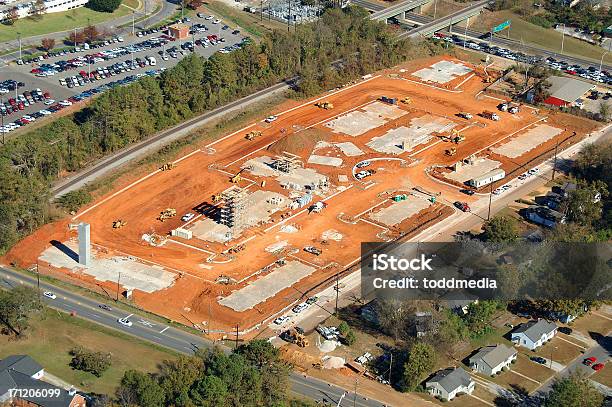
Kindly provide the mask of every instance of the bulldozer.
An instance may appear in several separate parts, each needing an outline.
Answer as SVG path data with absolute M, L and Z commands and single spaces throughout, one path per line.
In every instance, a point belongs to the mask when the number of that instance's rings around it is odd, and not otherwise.
M 405 104 L 410 104 L 412 101 L 410 97 L 405 97 L 401 99 L 401 102 Z
M 240 171 L 230 178 L 230 182 L 235 184 L 240 182 L 242 180 L 241 173 L 247 168 L 244 168 L 240 170 Z
M 221 194 L 213 194 L 211 198 L 213 203 L 215 203 L 220 202 L 223 198 Z
M 127 222 L 126 222 L 122 220 L 115 220 L 117 221 L 113 221 L 112 225 L 113 229 L 119 229 L 127 225 Z
M 449 156 L 453 156 L 456 155 L 457 149 L 454 147 L 451 148 L 446 150 L 445 149 L 445 154 Z
M 231 254 L 237 253 L 243 251 L 246 247 L 246 245 L 244 244 L 240 244 L 238 245 L 233 247 L 228 250 L 228 253 Z
M 252 131 L 248 133 L 247 133 L 245 137 L 245 139 L 250 140 L 252 140 L 256 138 L 261 136 L 262 134 L 262 132 L 260 131 Z
M 315 103 L 315 106 L 326 110 L 330 110 L 334 108 L 334 106 L 331 102 L 325 101 L 321 102 L 319 102 Z
M 170 162 L 163 164 L 159 169 L 162 171 L 166 171 L 174 169 L 176 166 L 174 163 Z
M 452 143 L 458 144 L 464 141 L 465 140 L 465 136 L 461 135 L 456 135 L 458 136 L 453 137 L 452 141 L 454 142 Z
M 296 344 L 299 347 L 306 347 L 310 344 L 308 340 L 305 336 L 304 333 L 299 331 L 295 327 L 286 331 L 281 334 L 281 338 L 288 342 Z
M 158 217 L 158 221 L 159 220 L 162 222 L 175 216 L 176 216 L 176 209 L 172 208 L 166 208 L 166 209 L 162 211 Z

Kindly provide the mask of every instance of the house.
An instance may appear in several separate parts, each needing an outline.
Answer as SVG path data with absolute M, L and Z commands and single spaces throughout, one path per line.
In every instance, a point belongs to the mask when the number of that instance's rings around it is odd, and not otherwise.
M 510 364 L 516 359 L 518 353 L 515 349 L 503 344 L 482 347 L 476 354 L 469 358 L 469 364 L 473 371 L 491 376 L 492 376 L 501 371 L 505 368 L 509 368 Z
M 557 324 L 541 319 L 537 321 L 530 321 L 519 326 L 511 335 L 511 340 L 518 345 L 525 347 L 531 350 L 535 350 L 538 347 L 543 345 L 547 341 L 553 338 L 557 332 Z
M 459 367 L 460 368 L 449 368 L 439 371 L 430 379 L 426 381 L 426 388 L 432 396 L 449 401 L 459 394 L 463 393 L 470 394 L 473 392 L 475 386 L 475 382 L 465 370 Z
M 86 401 L 84 397 L 73 390 L 68 391 L 40 380 L 44 375 L 44 369 L 37 362 L 27 355 L 14 355 L 0 361 L 0 403 L 7 403 L 11 405 L 33 407 L 86 407 Z M 14 389 L 21 389 L 26 390 L 21 392 L 15 392 Z
M 478 298 L 477 296 L 467 292 L 458 290 L 452 290 L 439 297 L 438 299 L 441 305 L 460 315 L 466 315 L 470 304 L 474 303 L 478 303 Z
M 525 210 L 525 218 L 537 224 L 542 225 L 549 228 L 553 228 L 559 223 L 565 223 L 565 215 L 562 214 L 547 207 L 531 206 Z

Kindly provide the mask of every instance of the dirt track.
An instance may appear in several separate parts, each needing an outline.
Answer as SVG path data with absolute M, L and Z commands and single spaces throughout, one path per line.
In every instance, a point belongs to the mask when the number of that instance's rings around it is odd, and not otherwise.
M 438 89 L 420 82 L 408 73 L 437 61 L 429 59 L 380 73 L 375 78 L 323 97 L 334 104 L 334 110 L 322 110 L 311 103 L 291 103 L 273 124 L 255 123 L 245 130 L 206 146 L 180 161 L 174 170 L 156 173 L 133 185 L 139 179 L 130 179 L 80 213 L 72 222 L 83 221 L 91 224 L 92 242 L 110 255 L 128 254 L 177 274 L 177 280 L 171 288 L 151 294 L 134 292 L 134 301 L 144 308 L 184 323 L 211 324 L 213 329 L 230 330 L 237 324 L 242 330 L 253 326 L 297 300 L 312 287 L 356 262 L 360 256 L 360 242 L 396 238 L 405 233 L 416 234 L 420 225 L 432 219 L 440 221 L 453 212 L 450 207 L 455 200 L 471 201 L 453 186 L 439 182 L 424 171 L 432 165 L 447 166 L 476 152 L 487 153 L 487 148 L 539 120 L 564 130 L 561 134 L 526 154 L 513 160 L 491 154 L 508 173 L 548 151 L 575 131 L 577 136 L 566 142 L 575 142 L 596 126 L 586 119 L 524 108 L 520 114 L 500 113 L 502 120 L 495 122 L 475 116 L 485 110 L 495 111 L 499 101 L 478 93 L 485 87 L 480 76 L 465 75 Z M 152 247 L 140 239 L 145 232 L 167 236 L 171 230 L 183 225 L 180 216 L 188 211 L 210 216 L 218 210 L 210 197 L 230 187 L 229 176 L 237 172 L 247 159 L 274 155 L 274 143 L 282 138 L 284 147 L 290 146 L 292 133 L 311 126 L 331 142 L 351 141 L 366 154 L 349 158 L 333 148 L 319 150 L 317 154 L 343 158 L 344 163 L 340 168 L 308 164 L 304 165 L 328 176 L 333 187 L 327 194 L 327 207 L 321 214 L 309 214 L 302 209 L 280 211 L 272 216 L 272 222 L 249 229 L 228 245 L 193 239 L 173 238 L 161 247 Z M 457 146 L 457 156 L 449 157 L 444 152 L 451 145 L 435 137 L 429 142 L 399 156 L 412 164 L 406 168 L 395 161 L 376 161 L 370 168 L 376 169 L 377 173 L 366 180 L 373 184 L 366 189 L 365 184 L 354 179 L 351 170 L 356 161 L 386 156 L 365 146 L 370 140 L 426 114 L 444 117 L 455 122 L 467 140 Z M 285 257 L 316 266 L 317 271 L 250 310 L 238 312 L 218 304 L 218 297 L 223 297 L 265 274 L 253 275 L 257 271 L 277 261 L 279 257 L 263 249 L 281 240 L 286 240 L 298 251 Z M 413 102 L 399 105 L 407 114 L 357 137 L 351 137 L 331 132 L 323 123 L 357 107 L 369 104 L 384 95 L 399 98 L 409 96 Z M 393 204 L 388 198 L 394 193 L 411 192 L 414 185 L 439 194 L 438 203 L 391 227 L 379 224 L 368 217 L 370 208 L 383 209 Z M 43 228 L 16 246 L 6 258 L 25 266 L 31 265 L 51 240 L 65 241 L 70 235 L 65 220 Z M 268 178 L 265 189 L 260 186 L 265 177 L 256 177 L 245 171 L 241 185 L 253 191 L 262 189 L 288 195 L 277 183 Z M 207 263 L 210 253 L 220 253 L 247 239 L 247 249 L 232 256 L 217 255 L 216 260 L 231 261 Z M 167 207 L 175 208 L 179 216 L 162 223 L 155 219 L 160 211 Z M 297 226 L 299 233 L 280 233 L 281 216 L 293 216 L 286 224 Z M 332 228 L 344 236 L 340 241 L 322 241 L 321 233 Z M 242 282 L 226 286 L 213 283 L 222 274 Z M 300 250 L 306 245 L 317 246 L 324 251 L 319 257 Z M 305 163 L 312 151 L 296 145 L 294 150 Z M 263 135 L 250 142 L 243 137 L 250 130 L 261 130 Z M 126 221 L 127 227 L 115 231 L 111 225 L 117 218 Z M 475 119 L 468 121 L 455 116 L 460 111 L 472 112 Z M 72 278 L 92 285 L 92 277 L 71 274 Z M 349 183 L 338 183 L 339 174 L 348 175 Z M 115 284 L 101 284 L 112 290 Z

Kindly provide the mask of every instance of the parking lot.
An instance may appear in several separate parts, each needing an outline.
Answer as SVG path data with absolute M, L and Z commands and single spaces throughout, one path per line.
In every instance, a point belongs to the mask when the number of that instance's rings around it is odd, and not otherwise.
M 18 129 L 33 121 L 52 115 L 66 107 L 84 100 L 114 87 L 128 84 L 146 75 L 154 76 L 177 64 L 181 58 L 191 52 L 195 52 L 206 58 L 217 52 L 226 53 L 237 49 L 247 41 L 239 29 L 229 27 L 222 21 L 213 16 L 200 14 L 184 22 L 192 27 L 188 40 L 174 40 L 162 29 L 149 30 L 130 37 L 115 37 L 95 46 L 78 47 L 77 51 L 57 53 L 35 62 L 21 64 L 13 63 L 0 68 L 4 85 L 0 82 L 1 108 L 3 122 L 0 132 L 8 133 Z M 26 91 L 37 97 L 23 95 Z

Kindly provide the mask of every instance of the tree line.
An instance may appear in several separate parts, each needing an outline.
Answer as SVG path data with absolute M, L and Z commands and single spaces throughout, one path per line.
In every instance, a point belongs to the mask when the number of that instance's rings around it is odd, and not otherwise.
M 253 43 L 229 54 L 216 53 L 207 60 L 195 54 L 189 55 L 157 78 L 145 77 L 128 86 L 115 88 L 99 96 L 85 108 L 75 114 L 57 119 L 47 125 L 12 138 L 0 147 L 0 252 L 6 251 L 21 238 L 52 219 L 49 202 L 50 184 L 63 173 L 76 171 L 96 160 L 180 122 L 285 79 L 299 75 L 298 93 L 307 96 L 338 86 L 374 70 L 394 65 L 409 58 L 430 55 L 443 50 L 440 46 L 428 41 L 416 43 L 396 40 L 393 29 L 380 22 L 371 21 L 363 8 L 328 9 L 317 22 L 298 26 L 293 33 L 277 31 L 265 36 L 260 43 Z

